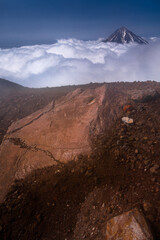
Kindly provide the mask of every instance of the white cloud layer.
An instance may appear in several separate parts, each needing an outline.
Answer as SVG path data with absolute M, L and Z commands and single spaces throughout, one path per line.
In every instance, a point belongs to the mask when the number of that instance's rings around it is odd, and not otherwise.
M 99 41 L 84 41 L 73 39 L 65 40 L 58 40 L 57 44 L 47 45 L 26 46 L 18 48 L 4 49 L 0 49 L 0 77 L 10 80 L 25 86 L 33 87 L 60 86 L 62 85 L 83 84 L 91 82 L 105 82 L 128 81 L 139 81 L 151 80 L 160 81 L 160 39 L 156 38 L 152 38 L 149 45 L 125 44 L 125 45 L 113 43 L 103 43 Z

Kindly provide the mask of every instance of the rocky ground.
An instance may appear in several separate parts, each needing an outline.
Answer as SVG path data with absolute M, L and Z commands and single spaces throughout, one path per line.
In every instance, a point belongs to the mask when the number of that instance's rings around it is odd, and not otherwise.
M 34 172 L 23 180 L 16 181 L 9 192 L 5 201 L 0 207 L 0 239 L 11 240 L 21 239 L 66 240 L 80 240 L 84 239 L 91 240 L 95 240 L 105 239 L 106 225 L 107 220 L 116 215 L 135 207 L 140 208 L 143 212 L 151 227 L 156 240 L 160 240 L 160 142 L 160 98 L 158 94 L 138 101 L 132 101 L 132 106 L 128 111 L 122 109 L 120 117 L 113 124 L 109 132 L 105 133 L 97 139 L 93 146 L 93 153 L 89 156 L 80 155 L 77 161 L 71 161 L 63 166 L 59 165 L 38 170 Z M 1 122 L 1 127 L 4 132 L 9 121 L 15 120 L 15 116 L 19 118 L 18 112 L 11 111 L 15 105 L 15 101 L 6 99 L 3 103 L 7 111 L 5 120 L 6 125 Z M 19 109 L 23 108 L 25 114 L 29 104 L 23 104 L 24 95 L 21 95 L 21 101 L 16 100 L 18 104 L 22 102 Z M 124 115 L 132 118 L 134 122 L 130 125 L 125 124 L 121 119 Z M 143 83 L 127 84 L 127 89 L 134 89 L 134 84 L 139 85 L 139 89 L 145 87 Z M 45 97 L 40 94 L 38 99 L 39 106 L 45 104 Z M 121 89 L 126 88 L 126 84 L 118 84 Z M 29 103 L 31 113 L 34 111 Z M 32 104 L 37 102 L 37 97 Z M 46 94 L 46 100 L 50 97 Z M 31 97 L 29 93 L 28 100 Z

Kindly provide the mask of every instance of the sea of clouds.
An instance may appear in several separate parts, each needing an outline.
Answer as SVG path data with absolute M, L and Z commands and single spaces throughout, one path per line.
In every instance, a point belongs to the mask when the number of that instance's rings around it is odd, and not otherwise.
M 25 46 L 17 48 L 4 49 L 0 49 L 0 77 L 13 81 L 24 86 L 33 87 L 59 86 L 64 85 L 83 84 L 91 82 L 105 82 L 128 81 L 140 81 L 151 80 L 160 81 L 160 38 L 151 38 L 148 45 L 128 44 L 104 43 L 99 40 L 97 41 L 85 41 L 73 39 L 68 39 L 58 40 L 57 43 L 50 45 L 43 45 Z

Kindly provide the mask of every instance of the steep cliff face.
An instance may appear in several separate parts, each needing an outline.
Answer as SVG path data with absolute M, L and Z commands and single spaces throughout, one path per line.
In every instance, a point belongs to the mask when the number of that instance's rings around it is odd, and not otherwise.
M 123 89 L 119 90 L 115 85 L 110 85 L 104 84 L 103 86 L 92 89 L 83 90 L 79 88 L 63 97 L 51 103 L 44 108 L 14 123 L 10 126 L 6 135 L 0 147 L 0 161 L 1 165 L 0 172 L 0 193 L 1 191 L 0 201 L 3 200 L 10 186 L 14 181 L 16 179 L 24 178 L 27 174 L 36 169 L 58 164 L 62 165 L 71 160 L 76 160 L 79 154 L 85 154 L 89 155 L 92 151 L 92 143 L 100 134 L 107 134 L 107 130 L 111 127 L 113 123 L 121 113 L 122 106 L 128 102 L 150 95 L 154 95 L 156 90 L 147 88 L 142 90 L 135 91 Z

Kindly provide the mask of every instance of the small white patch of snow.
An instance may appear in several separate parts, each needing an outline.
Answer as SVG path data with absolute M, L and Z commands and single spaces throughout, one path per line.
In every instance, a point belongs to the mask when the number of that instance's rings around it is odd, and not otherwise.
M 129 32 L 128 34 L 130 37 L 132 42 L 134 42 L 134 40 L 131 34 Z

